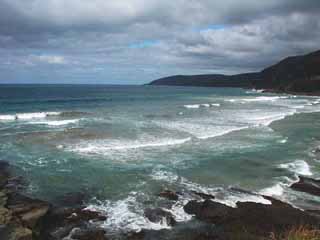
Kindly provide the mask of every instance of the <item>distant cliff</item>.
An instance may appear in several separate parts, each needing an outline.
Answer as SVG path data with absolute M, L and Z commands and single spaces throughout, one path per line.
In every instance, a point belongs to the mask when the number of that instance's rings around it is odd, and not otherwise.
M 179 75 L 162 78 L 151 82 L 150 85 L 164 85 L 187 86 L 216 87 L 232 87 L 249 88 L 266 89 L 270 91 L 303 93 L 310 94 L 320 94 L 320 50 L 306 55 L 300 56 L 289 57 L 272 66 L 265 69 L 260 72 L 239 74 L 235 75 L 210 74 L 204 75 L 193 75 L 189 76 Z

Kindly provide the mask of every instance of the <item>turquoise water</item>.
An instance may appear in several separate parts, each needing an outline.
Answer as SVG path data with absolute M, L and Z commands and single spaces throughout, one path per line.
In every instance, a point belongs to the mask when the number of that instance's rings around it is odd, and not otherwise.
M 153 224 L 144 218 L 143 211 L 146 207 L 162 206 L 172 212 L 178 221 L 187 221 L 191 218 L 183 212 L 182 207 L 188 200 L 196 198 L 191 190 L 214 194 L 219 201 L 232 205 L 237 201 L 252 201 L 268 203 L 256 194 L 249 194 L 232 188 L 239 188 L 274 196 L 303 208 L 319 207 L 319 199 L 289 190 L 288 185 L 296 180 L 298 174 L 319 178 L 320 169 L 319 156 L 312 152 L 320 143 L 320 97 L 310 97 L 268 94 L 239 89 L 224 89 L 180 87 L 67 85 L 1 85 L 0 90 L 0 153 L 1 159 L 10 161 L 30 184 L 26 192 L 40 198 L 52 201 L 64 193 L 84 191 L 93 198 L 87 203 L 92 208 L 108 213 L 109 218 L 103 225 L 110 230 L 150 228 L 167 228 L 166 224 Z M 163 189 L 179 190 L 183 196 L 174 206 L 167 203 L 157 195 Z

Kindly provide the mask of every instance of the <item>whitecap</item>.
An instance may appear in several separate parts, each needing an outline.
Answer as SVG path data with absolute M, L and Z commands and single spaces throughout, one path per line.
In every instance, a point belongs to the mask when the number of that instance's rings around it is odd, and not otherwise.
M 205 107 L 210 107 L 211 105 L 207 103 L 203 104 L 200 104 L 200 106 Z
M 289 138 L 285 138 L 278 141 L 278 142 L 282 144 L 287 143 L 288 139 Z
M 226 101 L 234 103 L 235 102 L 243 103 L 248 102 L 274 102 L 278 100 L 285 99 L 289 98 L 286 96 L 257 96 L 259 97 L 249 98 L 244 98 L 232 99 L 226 100 Z
M 151 175 L 150 176 L 153 180 L 169 182 L 169 183 L 173 183 L 177 181 L 179 178 L 178 176 L 170 172 L 169 172 L 162 170 L 157 169 L 153 170 Z
M 222 131 L 207 134 L 203 134 L 200 136 L 201 135 L 196 136 L 197 138 L 202 139 L 206 139 L 213 138 L 221 136 L 228 134 L 232 132 L 238 131 L 249 128 L 248 126 L 243 126 L 245 127 L 230 127 L 229 129 L 221 130 Z
M 0 115 L 0 120 L 10 121 L 17 120 L 27 120 L 34 119 L 45 118 L 49 116 L 56 116 L 62 113 L 58 112 L 35 112 L 33 113 L 20 113 L 8 115 Z
M 210 105 L 214 107 L 219 107 L 222 106 L 218 103 L 211 103 Z
M 154 122 L 162 128 L 166 128 L 172 130 L 183 132 L 193 135 L 195 138 L 202 139 L 206 139 L 213 138 L 225 135 L 235 131 L 237 131 L 249 128 L 249 126 L 248 125 L 238 126 L 223 126 L 210 123 L 210 120 L 206 121 L 207 120 L 200 120 L 197 122 L 193 121 L 195 122 L 177 121 L 156 121 Z
M 14 115 L 0 115 L 0 121 L 11 121 L 16 119 L 16 116 Z
M 284 189 L 281 183 L 278 183 L 272 186 L 261 190 L 260 192 L 262 195 L 271 196 L 279 196 L 283 195 L 284 191 Z
M 105 201 L 98 204 L 93 204 L 88 206 L 87 209 L 97 211 L 102 213 L 108 216 L 102 225 L 102 227 L 107 229 L 110 231 L 133 231 L 138 232 L 144 229 L 150 229 L 155 230 L 168 229 L 172 228 L 168 224 L 164 218 L 159 223 L 154 223 L 148 220 L 144 215 L 144 211 L 137 200 L 137 192 L 131 192 L 128 197 L 122 200 L 114 201 Z
M 79 119 L 74 119 L 72 120 L 64 120 L 48 121 L 32 122 L 29 123 L 32 124 L 40 124 L 52 126 L 60 126 L 72 124 L 78 123 L 81 120 Z
M 292 172 L 300 175 L 304 175 L 309 176 L 313 175 L 310 169 L 310 167 L 307 162 L 306 162 L 302 160 L 297 160 L 297 161 L 289 163 L 283 164 L 281 164 L 280 163 L 279 168 L 286 169 Z
M 129 140 L 121 140 L 111 139 L 108 141 L 92 141 L 80 143 L 80 144 L 67 147 L 67 150 L 78 153 L 83 154 L 99 154 L 104 155 L 109 153 L 109 151 L 122 151 L 138 149 L 147 148 L 154 148 L 171 146 L 184 144 L 192 139 L 189 136 L 188 138 L 178 139 L 165 139 L 149 141 L 143 140 L 137 140 L 133 141 Z
M 195 109 L 200 108 L 200 105 L 198 104 L 195 104 L 191 105 L 184 105 L 185 108 L 191 109 Z

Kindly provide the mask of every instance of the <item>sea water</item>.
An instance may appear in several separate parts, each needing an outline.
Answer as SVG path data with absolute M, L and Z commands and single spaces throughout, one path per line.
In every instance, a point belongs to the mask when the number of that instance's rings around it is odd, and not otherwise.
M 144 216 L 144 209 L 148 207 L 161 207 L 171 212 L 178 222 L 188 222 L 192 217 L 183 212 L 183 205 L 196 197 L 192 191 L 215 195 L 217 201 L 233 206 L 238 201 L 251 201 L 271 204 L 258 194 L 269 195 L 291 203 L 300 208 L 318 208 L 320 199 L 290 190 L 289 186 L 301 175 L 317 178 L 320 172 L 320 156 L 313 151 L 320 145 L 320 97 L 300 96 L 260 93 L 256 91 L 238 89 L 150 86 L 69 85 L 0 85 L 0 158 L 10 162 L 19 174 L 23 175 L 28 182 L 26 194 L 53 202 L 61 195 L 72 192 L 85 192 L 89 197 L 87 207 L 109 215 L 103 225 L 109 232 L 121 230 L 138 231 L 143 228 L 156 229 L 170 228 L 165 222 L 157 224 L 149 222 Z M 179 191 L 182 195 L 175 204 L 163 204 L 164 200 L 157 195 L 164 189 Z

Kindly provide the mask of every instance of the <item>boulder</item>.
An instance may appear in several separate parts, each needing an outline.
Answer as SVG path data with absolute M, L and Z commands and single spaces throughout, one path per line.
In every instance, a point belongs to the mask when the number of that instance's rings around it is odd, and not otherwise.
M 67 236 L 71 233 L 73 229 L 77 228 L 81 230 L 88 228 L 89 222 L 96 221 L 102 221 L 106 220 L 106 217 L 101 215 L 100 213 L 84 209 L 78 208 L 54 207 L 53 206 L 47 214 L 41 223 L 41 228 L 42 230 L 40 234 L 43 239 L 61 239 Z
M 177 201 L 179 197 L 177 193 L 169 190 L 165 190 L 159 193 L 160 198 L 161 197 L 166 198 L 173 201 Z
M 303 225 L 320 227 L 320 219 L 305 212 L 295 208 L 290 205 L 269 197 L 265 198 L 270 200 L 273 204 L 267 205 L 251 202 L 238 202 L 236 208 L 229 207 L 221 203 L 214 202 L 210 200 L 205 200 L 204 202 L 190 201 L 184 208 L 185 211 L 190 214 L 194 214 L 197 219 L 209 223 L 216 224 L 216 226 L 222 228 L 224 232 L 228 237 L 225 239 L 258 239 L 261 237 L 267 237 L 272 232 L 281 232 L 291 228 Z M 240 234 L 246 233 L 246 235 L 240 238 L 234 238 Z
M 320 180 L 317 180 L 305 177 L 300 176 L 299 179 L 299 181 L 291 185 L 290 188 L 292 188 L 294 190 L 318 196 L 320 196 Z
M 76 230 L 72 235 L 72 239 L 79 240 L 107 240 L 109 239 L 105 236 L 106 232 L 102 229 L 96 229 L 92 228 L 94 229 L 79 230 L 81 229 Z
M 17 217 L 22 221 L 24 225 L 30 228 L 34 228 L 41 219 L 44 215 L 45 216 L 49 209 L 50 205 L 46 202 L 40 200 L 34 199 L 27 197 L 18 193 L 9 193 L 8 196 L 7 205 L 8 209 L 12 211 L 12 214 L 16 217 Z
M 160 208 L 150 209 L 152 208 L 147 208 L 144 213 L 146 217 L 147 218 L 152 222 L 157 223 L 161 223 L 161 224 L 165 223 L 170 226 L 172 226 L 176 224 L 176 222 L 174 218 L 171 213 Z
M 192 191 L 192 193 L 200 197 L 205 200 L 212 199 L 216 198 L 212 195 L 204 193 L 196 192 L 197 191 Z
M 209 200 L 205 200 L 204 202 L 200 202 L 193 200 L 189 202 L 184 207 L 184 211 L 189 214 L 195 215 L 198 219 L 208 222 L 216 223 L 220 223 L 226 219 L 230 215 L 233 208 L 230 207 L 220 203 Z

